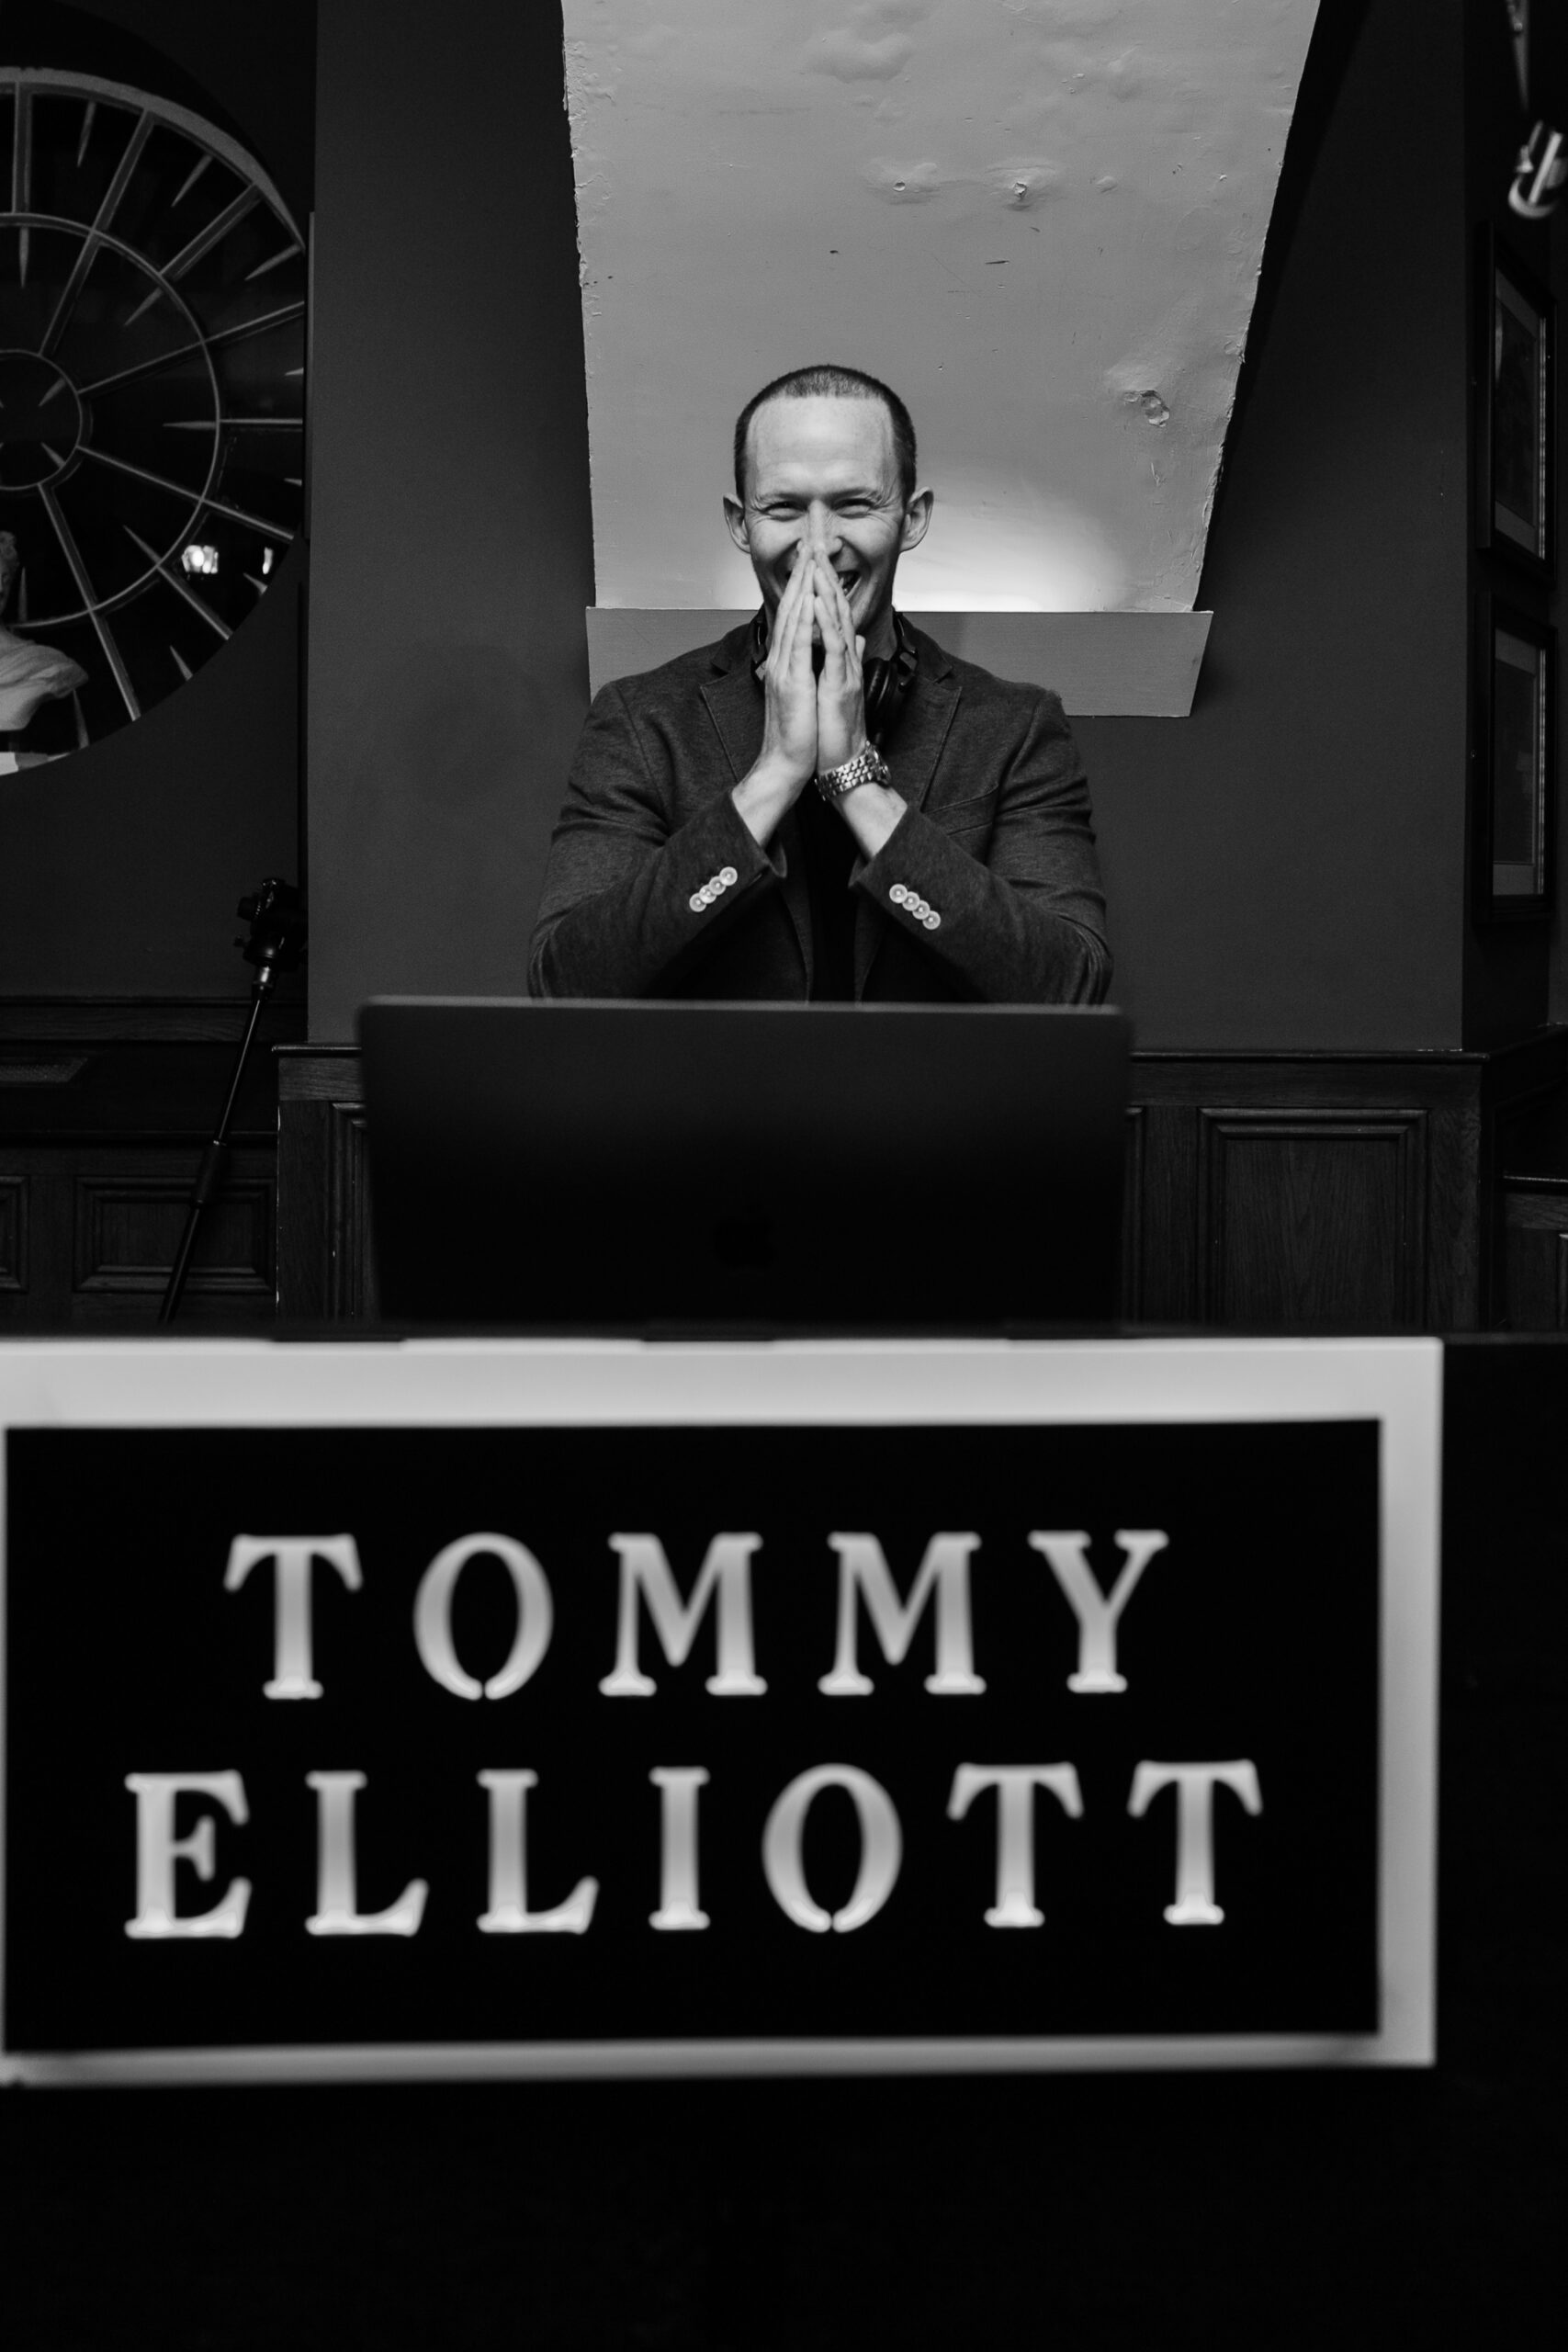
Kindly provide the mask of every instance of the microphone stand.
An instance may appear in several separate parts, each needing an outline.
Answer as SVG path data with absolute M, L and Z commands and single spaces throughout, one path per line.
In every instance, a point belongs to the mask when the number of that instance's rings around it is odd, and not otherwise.
M 220 1117 L 205 1148 L 191 1195 L 186 1223 L 156 1319 L 160 1327 L 172 1323 L 182 1296 L 201 1216 L 220 1187 L 230 1150 L 228 1135 L 264 1002 L 273 992 L 278 974 L 298 968 L 305 951 L 306 921 L 298 888 L 276 876 L 265 879 L 257 893 L 241 899 L 236 912 L 251 925 L 248 940 L 237 940 L 245 961 L 255 967 L 249 1015 Z

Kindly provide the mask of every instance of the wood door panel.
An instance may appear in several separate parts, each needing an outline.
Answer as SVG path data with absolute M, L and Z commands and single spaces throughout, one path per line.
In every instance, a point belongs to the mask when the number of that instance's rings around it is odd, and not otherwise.
M 1367 1118 L 1342 1112 L 1304 1110 L 1283 1115 L 1225 1107 L 1200 1114 L 1199 1257 L 1201 1319 L 1212 1324 L 1393 1330 L 1421 1326 L 1424 1290 L 1427 1114 L 1414 1108 Z
M 74 1289 L 79 1293 L 163 1294 L 189 1210 L 190 1185 L 177 1177 L 118 1171 L 108 1175 L 85 1174 L 76 1179 Z M 230 1176 L 203 1216 L 196 1238 L 186 1286 L 192 1294 L 227 1294 L 270 1299 L 272 1290 L 273 1186 L 267 1181 Z

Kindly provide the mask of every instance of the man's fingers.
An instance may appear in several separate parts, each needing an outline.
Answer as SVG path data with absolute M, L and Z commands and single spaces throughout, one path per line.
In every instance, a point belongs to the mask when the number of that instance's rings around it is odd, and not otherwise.
M 804 600 L 804 582 L 798 564 L 787 582 L 775 615 L 771 649 L 781 672 L 788 666 Z

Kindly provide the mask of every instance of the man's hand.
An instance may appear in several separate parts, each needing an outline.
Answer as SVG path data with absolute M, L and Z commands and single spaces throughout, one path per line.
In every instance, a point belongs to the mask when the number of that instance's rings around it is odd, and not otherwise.
M 866 746 L 863 663 L 865 639 L 854 633 L 850 605 L 836 573 L 825 560 L 818 568 L 817 604 L 826 657 L 818 690 L 818 769 L 823 771 L 845 763 Z M 844 794 L 833 803 L 866 859 L 874 857 L 890 837 L 907 806 L 893 788 L 867 782 Z
M 824 553 L 817 560 L 814 590 L 815 617 L 824 649 L 824 662 L 817 686 L 818 768 L 820 773 L 842 764 L 865 747 L 867 740 L 864 719 L 863 662 L 864 638 L 855 634 L 850 605 L 837 574 Z
M 818 763 L 818 694 L 813 662 L 813 624 L 818 603 L 816 553 L 803 545 L 783 593 L 773 623 L 768 654 L 762 670 L 765 701 L 763 741 L 758 761 L 731 796 L 738 811 L 760 845 L 764 847 L 780 821 L 817 771 Z

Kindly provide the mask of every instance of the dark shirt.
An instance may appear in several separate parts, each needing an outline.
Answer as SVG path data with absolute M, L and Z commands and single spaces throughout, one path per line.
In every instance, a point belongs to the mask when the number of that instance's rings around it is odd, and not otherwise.
M 808 786 L 796 803 L 807 868 L 811 916 L 812 958 L 810 1001 L 852 1002 L 855 900 L 849 883 L 858 847 L 842 816 Z
M 842 814 L 808 786 L 796 801 L 810 904 L 812 955 L 810 1001 L 853 1002 L 855 902 L 850 885 L 858 847 Z M 879 751 L 897 725 L 899 709 L 917 666 L 917 654 L 898 616 L 895 613 L 896 652 L 889 662 L 874 664 L 875 671 L 892 673 L 880 695 L 872 686 L 873 665 L 867 664 L 867 711 L 869 738 Z M 759 612 L 753 624 L 752 661 L 759 676 L 769 641 L 765 612 Z

